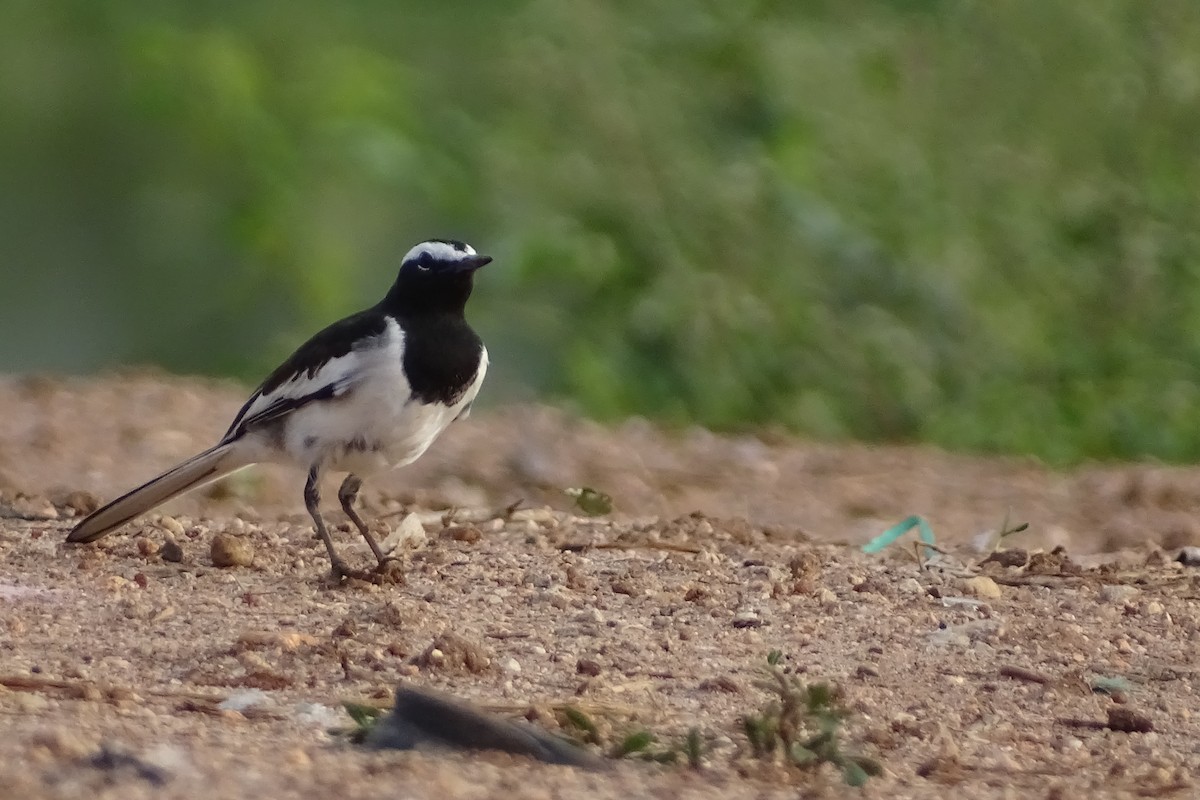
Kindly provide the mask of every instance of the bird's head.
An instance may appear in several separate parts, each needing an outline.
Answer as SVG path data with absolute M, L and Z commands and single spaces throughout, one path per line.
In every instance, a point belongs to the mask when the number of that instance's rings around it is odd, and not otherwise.
M 433 281 L 471 273 L 492 261 L 491 257 L 479 254 L 469 245 L 462 242 L 449 240 L 430 240 L 416 245 L 404 256 L 401 266 L 401 276 Z
M 436 310 L 464 306 L 471 292 L 474 272 L 492 261 L 492 257 L 478 254 L 470 245 L 455 240 L 429 240 L 416 245 L 404 256 L 395 284 L 388 297 L 392 301 L 399 302 L 409 310 L 418 311 L 423 309 Z

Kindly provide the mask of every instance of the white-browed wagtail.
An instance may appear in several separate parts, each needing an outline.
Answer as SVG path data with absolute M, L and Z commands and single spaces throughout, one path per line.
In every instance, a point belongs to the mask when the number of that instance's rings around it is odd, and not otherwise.
M 462 242 L 433 239 L 413 247 L 404 257 L 394 284 L 381 303 L 333 324 L 312 337 L 270 375 L 248 399 L 219 443 L 93 512 L 72 528 L 68 542 L 93 542 L 145 512 L 185 492 L 257 462 L 293 462 L 309 470 L 303 499 L 327 551 L 336 577 L 356 575 L 338 555 L 319 511 L 319 479 L 325 470 L 348 473 L 337 494 L 342 508 L 368 543 L 381 568 L 388 559 L 353 506 L 364 476 L 415 461 L 452 421 L 466 417 L 484 379 L 488 363 L 486 347 L 465 320 L 464 307 L 472 291 L 474 272 L 492 260 Z

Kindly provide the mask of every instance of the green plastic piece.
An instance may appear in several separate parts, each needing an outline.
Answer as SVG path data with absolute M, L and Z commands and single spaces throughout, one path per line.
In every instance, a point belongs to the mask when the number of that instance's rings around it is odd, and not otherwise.
M 934 535 L 927 521 L 919 515 L 912 515 L 882 533 L 863 546 L 862 550 L 867 553 L 877 553 L 894 543 L 901 537 L 914 527 L 918 529 L 918 536 L 923 543 L 930 545 L 935 543 Z M 925 552 L 925 558 L 931 558 L 937 553 L 934 549 L 926 547 Z

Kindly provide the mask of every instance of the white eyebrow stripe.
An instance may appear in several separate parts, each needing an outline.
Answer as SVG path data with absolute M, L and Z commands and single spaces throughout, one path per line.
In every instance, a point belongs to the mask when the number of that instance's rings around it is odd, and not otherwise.
M 403 264 L 418 258 L 423 254 L 427 254 L 440 261 L 458 261 L 476 255 L 476 251 L 469 245 L 464 245 L 464 250 L 459 250 L 449 243 L 437 241 L 426 241 L 415 246 L 403 257 Z

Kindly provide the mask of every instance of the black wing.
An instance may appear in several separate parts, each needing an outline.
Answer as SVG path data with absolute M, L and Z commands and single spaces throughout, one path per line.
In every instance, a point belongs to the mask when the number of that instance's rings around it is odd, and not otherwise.
M 357 379 L 355 351 L 365 341 L 383 334 L 387 326 L 387 317 L 373 307 L 334 323 L 314 335 L 268 376 L 238 412 L 222 440 L 227 441 L 241 436 L 249 429 L 279 418 L 311 402 L 332 398 L 346 391 Z

